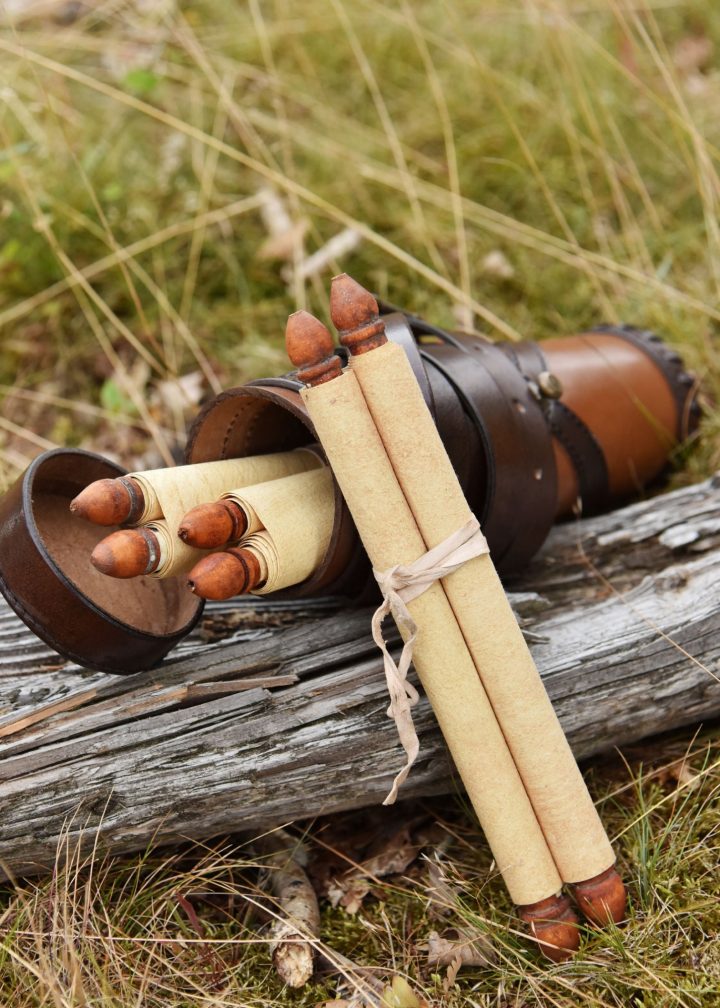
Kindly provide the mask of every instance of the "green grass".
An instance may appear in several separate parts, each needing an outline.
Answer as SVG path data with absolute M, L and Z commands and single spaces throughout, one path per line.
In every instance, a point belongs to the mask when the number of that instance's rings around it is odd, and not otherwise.
M 83 445 L 133 463 L 161 464 L 179 442 L 197 400 L 171 403 L 162 385 L 198 370 L 204 392 L 287 369 L 281 341 L 288 312 L 305 306 L 327 319 L 329 277 L 344 268 L 375 291 L 441 325 L 473 325 L 495 338 L 544 338 L 603 321 L 629 321 L 664 333 L 701 376 L 709 403 L 699 444 L 683 460 L 677 479 L 697 479 L 720 465 L 720 360 L 716 347 L 720 310 L 719 156 L 720 24 L 713 0 L 507 0 L 398 3 L 346 2 L 141 4 L 106 0 L 63 27 L 42 17 L 0 29 L 0 485 L 9 483 L 37 452 L 52 444 Z M 386 979 L 400 971 L 433 1004 L 499 1006 L 711 1006 L 720 1003 L 720 957 L 715 947 L 720 889 L 716 880 L 717 742 L 712 735 L 692 749 L 697 789 L 652 773 L 687 743 L 660 741 L 641 765 L 595 767 L 594 786 L 632 884 L 632 917 L 621 935 L 589 935 L 578 960 L 549 969 L 507 930 L 510 908 L 471 821 L 452 805 L 433 805 L 430 812 L 452 822 L 455 839 L 448 852 L 458 895 L 451 914 L 490 935 L 499 957 L 493 969 L 461 972 L 456 988 L 430 975 L 417 948 L 427 922 L 427 874 L 380 884 L 358 918 L 325 908 L 323 942 Z M 257 920 L 246 915 L 257 881 L 249 847 L 78 865 L 7 895 L 0 981 L 5 1003 L 19 1006 L 313 1004 L 334 996 L 335 977 L 288 996 L 272 974 Z M 258 254 L 267 237 L 257 193 L 268 184 L 284 199 L 293 224 L 306 223 L 305 256 L 349 225 L 363 235 L 358 249 L 309 282 L 283 278 L 282 264 Z M 174 894 L 199 885 L 217 894 L 200 914 L 207 932 L 200 942 Z M 486 255 L 500 251 L 513 269 L 505 278 L 484 265 Z M 234 898 L 231 920 L 219 903 Z

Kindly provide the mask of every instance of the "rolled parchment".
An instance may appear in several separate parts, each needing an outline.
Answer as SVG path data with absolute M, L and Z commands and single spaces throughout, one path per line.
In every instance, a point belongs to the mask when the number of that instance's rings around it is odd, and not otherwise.
M 601 874 L 613 864 L 616 858 L 508 601 L 489 555 L 474 558 L 442 580 L 444 589 L 564 882 L 577 883 Z M 351 368 L 358 381 L 393 468 L 427 548 L 431 549 L 468 521 L 472 515 L 404 351 L 398 344 L 389 343 L 351 358 Z
M 254 590 L 251 594 L 266 594 L 300 583 L 308 578 L 319 565 L 328 549 L 334 521 L 335 505 L 332 476 L 328 466 L 229 492 L 223 496 L 234 501 L 242 508 L 248 521 L 248 529 L 240 544 L 252 548 L 259 553 L 267 569 L 267 579 L 262 586 Z
M 522 907 L 549 898 L 560 890 L 561 880 L 521 780 L 441 585 L 437 582 L 407 605 L 417 626 L 413 662 L 437 718 L 451 754 L 514 902 Z M 347 372 L 329 382 L 302 390 L 302 396 L 373 566 L 382 572 L 396 564 L 410 564 L 427 551 L 402 492 L 353 373 Z
M 147 525 L 159 538 L 161 549 L 162 563 L 150 577 L 163 578 L 188 572 L 205 553 L 182 542 L 175 532 L 186 512 L 199 504 L 216 500 L 230 487 L 239 487 L 268 481 L 318 468 L 324 464 L 313 450 L 300 448 L 287 452 L 188 465 L 129 474 L 141 485 L 145 502 L 145 508 L 138 524 Z

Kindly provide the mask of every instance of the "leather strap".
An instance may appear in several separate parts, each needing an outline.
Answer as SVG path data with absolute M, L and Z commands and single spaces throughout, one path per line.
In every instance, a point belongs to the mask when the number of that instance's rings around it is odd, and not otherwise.
M 601 509 L 607 504 L 609 497 L 609 477 L 606 459 L 600 446 L 589 428 L 580 417 L 559 399 L 543 395 L 539 377 L 550 370 L 539 344 L 527 342 L 513 344 L 503 344 L 502 349 L 515 363 L 528 382 L 532 393 L 537 398 L 551 433 L 560 443 L 568 454 L 576 474 L 579 495 L 584 513 Z
M 545 419 L 521 374 L 497 347 L 479 337 L 468 335 L 433 345 L 423 345 L 421 353 L 448 378 L 472 418 L 479 433 L 484 459 L 485 505 L 478 513 L 495 562 L 505 570 L 515 569 L 525 563 L 543 542 L 554 520 L 556 503 L 556 478 L 554 457 Z
M 552 435 L 556 437 L 567 453 L 572 463 L 578 482 L 578 492 L 584 514 L 600 510 L 605 506 L 609 498 L 609 476 L 607 464 L 603 452 L 594 436 L 586 424 L 575 413 L 559 400 L 545 399 L 542 405 Z
M 387 338 L 403 347 L 409 360 L 411 367 L 422 393 L 427 406 L 434 418 L 436 413 L 432 390 L 415 337 L 405 316 L 400 311 L 383 316 L 383 321 Z
M 486 461 L 477 424 L 457 393 L 455 387 L 445 374 L 436 367 L 431 357 L 425 354 L 422 358 L 432 390 L 435 407 L 435 420 L 444 445 L 471 509 L 478 516 L 482 514 L 486 506 Z

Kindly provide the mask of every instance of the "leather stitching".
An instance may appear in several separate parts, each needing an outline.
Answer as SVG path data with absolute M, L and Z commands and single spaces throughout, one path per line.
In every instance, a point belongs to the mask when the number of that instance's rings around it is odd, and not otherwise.
M 241 411 L 237 411 L 234 415 L 231 421 L 227 426 L 225 435 L 222 444 L 221 453 L 220 457 L 224 459 L 227 458 L 227 446 L 231 436 L 240 418 Z

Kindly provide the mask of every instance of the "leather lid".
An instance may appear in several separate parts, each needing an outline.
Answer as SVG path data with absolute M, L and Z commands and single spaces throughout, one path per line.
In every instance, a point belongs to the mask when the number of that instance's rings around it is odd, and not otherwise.
M 85 667 L 124 675 L 153 667 L 194 627 L 202 612 L 204 604 L 187 590 L 182 579 L 136 578 L 121 582 L 97 572 L 89 560 L 94 545 L 112 530 L 73 517 L 69 510 L 70 500 L 92 481 L 124 475 L 125 470 L 100 456 L 80 450 L 58 449 L 39 455 L 0 501 L 0 589 L 15 612 L 38 636 L 65 657 Z

